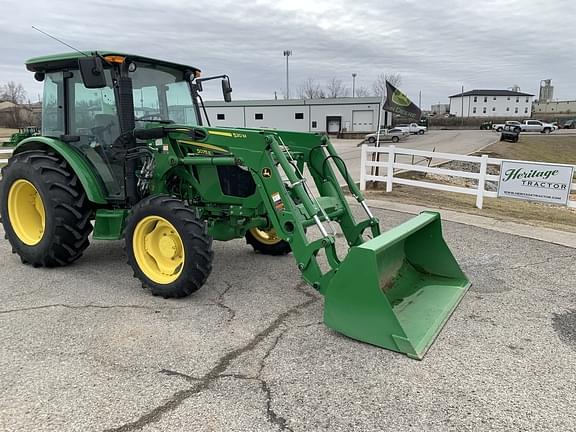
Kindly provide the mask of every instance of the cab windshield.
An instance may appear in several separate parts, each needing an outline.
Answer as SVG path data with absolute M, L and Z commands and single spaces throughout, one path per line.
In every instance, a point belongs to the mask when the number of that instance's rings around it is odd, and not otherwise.
M 145 122 L 156 121 L 168 121 L 180 124 L 193 125 L 198 124 L 192 98 L 188 84 L 185 79 L 183 71 L 151 64 L 137 63 L 136 71 L 129 73 L 132 79 L 134 112 L 136 127 L 144 127 Z

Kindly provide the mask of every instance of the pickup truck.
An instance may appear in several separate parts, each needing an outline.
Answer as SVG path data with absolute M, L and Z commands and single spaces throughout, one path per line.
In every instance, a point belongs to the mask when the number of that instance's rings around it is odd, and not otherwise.
M 420 135 L 424 134 L 427 130 L 428 129 L 424 126 L 420 126 L 416 123 L 412 123 L 408 124 L 401 124 L 394 127 L 405 132 L 412 134 L 420 134 Z
M 506 121 L 505 124 L 495 124 L 491 127 L 498 132 L 502 132 L 505 126 L 508 125 L 515 127 L 518 131 L 527 132 L 531 132 L 550 133 L 556 130 L 558 127 L 550 123 L 546 123 L 538 120 L 525 120 L 521 122 L 515 121 Z
M 369 134 L 365 136 L 365 140 L 372 144 L 378 140 L 381 142 L 386 141 L 391 141 L 395 143 L 399 142 L 401 139 L 405 139 L 409 134 L 397 128 L 389 129 L 381 128 L 379 136 L 379 139 L 376 133 Z
M 513 127 L 517 129 L 518 133 L 519 132 L 521 131 L 522 123 L 518 121 L 507 121 L 503 124 L 494 124 L 492 125 L 492 129 L 498 132 L 502 132 L 503 129 L 508 125 Z

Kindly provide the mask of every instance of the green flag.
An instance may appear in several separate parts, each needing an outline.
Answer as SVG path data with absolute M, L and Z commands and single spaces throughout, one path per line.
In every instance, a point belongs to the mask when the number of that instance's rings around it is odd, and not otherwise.
M 409 118 L 417 122 L 421 119 L 421 110 L 402 92 L 387 81 L 386 82 L 387 97 L 383 108 L 388 111 L 403 117 Z

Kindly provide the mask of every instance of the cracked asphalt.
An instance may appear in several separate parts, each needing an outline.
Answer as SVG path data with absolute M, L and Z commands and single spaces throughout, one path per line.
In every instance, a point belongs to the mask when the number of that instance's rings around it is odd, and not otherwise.
M 0 431 L 357 431 L 408 430 L 419 431 L 576 430 L 576 306 L 575 249 L 459 224 L 444 222 L 445 239 L 474 284 L 444 328 L 423 361 L 350 340 L 322 325 L 323 298 L 302 282 L 292 256 L 272 257 L 257 255 L 241 240 L 215 244 L 214 270 L 205 286 L 186 300 L 157 299 L 141 288 L 125 261 L 121 242 L 93 242 L 82 259 L 66 269 L 35 269 L 22 265 L 5 240 L 0 243 L 0 299 Z M 375 209 L 385 229 L 411 218 L 408 214 Z

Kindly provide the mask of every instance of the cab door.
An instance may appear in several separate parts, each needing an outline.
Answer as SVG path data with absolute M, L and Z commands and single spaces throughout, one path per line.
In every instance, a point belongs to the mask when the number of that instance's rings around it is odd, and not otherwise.
M 109 199 L 122 201 L 125 197 L 125 173 L 124 160 L 111 146 L 120 134 L 120 129 L 116 101 L 111 78 L 110 70 L 105 70 L 107 86 L 102 88 L 88 89 L 84 85 L 79 71 L 72 71 L 70 75 L 66 80 L 67 105 L 68 109 L 67 118 L 67 134 L 76 138 L 70 144 L 78 149 L 88 160 L 101 177 Z

